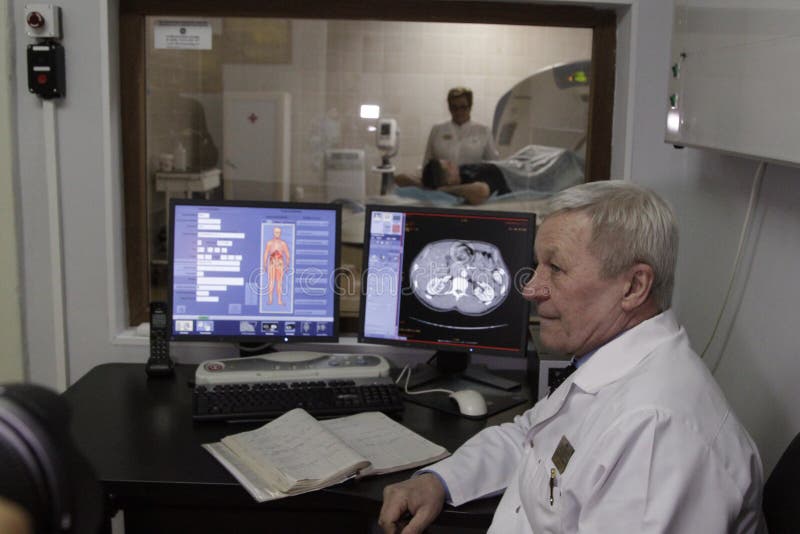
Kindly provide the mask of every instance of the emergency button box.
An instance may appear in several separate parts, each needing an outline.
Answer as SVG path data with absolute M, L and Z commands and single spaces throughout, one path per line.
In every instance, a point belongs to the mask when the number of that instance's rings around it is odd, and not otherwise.
M 64 48 L 59 44 L 51 41 L 27 45 L 28 81 L 29 91 L 36 94 L 45 99 L 61 98 L 65 96 L 65 69 Z

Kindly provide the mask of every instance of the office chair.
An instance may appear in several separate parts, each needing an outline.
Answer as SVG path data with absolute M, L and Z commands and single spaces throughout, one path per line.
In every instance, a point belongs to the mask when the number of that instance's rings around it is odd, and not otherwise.
M 31 384 L 0 385 L 0 496 L 19 505 L 27 511 L 36 534 L 98 533 L 103 517 L 103 496 L 99 485 L 88 462 L 79 454 L 72 442 L 69 431 L 69 409 L 65 400 L 53 391 Z
M 798 434 L 786 449 L 771 473 L 764 487 L 763 500 L 763 509 L 769 533 L 774 534 L 795 534 L 800 532 L 800 512 L 797 507 L 800 502 L 800 434 Z

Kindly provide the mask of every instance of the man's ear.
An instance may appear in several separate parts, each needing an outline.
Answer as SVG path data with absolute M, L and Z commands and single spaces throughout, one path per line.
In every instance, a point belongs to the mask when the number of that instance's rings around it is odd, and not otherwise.
M 628 311 L 633 311 L 647 301 L 650 295 L 654 279 L 653 269 L 650 265 L 643 263 L 636 263 L 625 273 L 626 281 L 624 288 L 624 292 L 621 303 L 623 310 Z

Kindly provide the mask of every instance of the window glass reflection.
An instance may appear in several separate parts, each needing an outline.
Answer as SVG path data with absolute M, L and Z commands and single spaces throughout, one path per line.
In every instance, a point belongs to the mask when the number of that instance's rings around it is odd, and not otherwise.
M 398 131 L 390 162 L 395 173 L 420 178 L 431 128 L 466 110 L 448 108 L 448 90 L 461 86 L 472 91 L 469 121 L 486 126 L 500 159 L 508 159 L 528 145 L 537 144 L 565 148 L 579 158 L 569 160 L 573 168 L 584 154 L 588 104 L 588 79 L 582 84 L 580 75 L 590 76 L 591 29 L 443 23 L 245 18 L 194 18 L 190 21 L 206 24 L 187 30 L 210 33 L 210 47 L 169 48 L 157 35 L 164 21 L 176 22 L 174 31 L 180 32 L 182 18 L 148 16 L 146 70 L 148 201 L 152 299 L 163 297 L 160 289 L 166 281 L 168 197 L 205 195 L 210 198 L 327 201 L 343 199 L 359 205 L 380 195 L 386 171 L 380 168 L 388 151 L 377 146 L 379 120 L 393 118 Z M 571 87 L 559 87 L 555 65 L 573 65 Z M 363 105 L 380 106 L 379 118 L 362 118 Z M 364 232 L 343 227 L 343 234 L 357 240 Z M 493 205 L 490 209 L 521 209 L 525 204 Z

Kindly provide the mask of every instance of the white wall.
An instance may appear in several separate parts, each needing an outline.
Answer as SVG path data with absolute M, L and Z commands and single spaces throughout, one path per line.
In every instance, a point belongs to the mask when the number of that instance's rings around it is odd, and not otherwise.
M 672 203 L 679 217 L 681 234 L 675 308 L 696 349 L 701 351 L 708 339 L 727 288 L 757 162 L 696 149 L 677 150 L 663 142 L 670 44 L 671 3 L 655 0 L 639 2 L 635 71 L 636 86 L 631 169 L 631 179 L 658 191 Z M 800 169 L 768 165 L 753 229 L 748 239 L 742 271 L 735 284 L 729 311 L 725 314 L 719 332 L 706 357 L 710 364 L 722 357 L 716 376 L 738 415 L 757 442 L 768 473 L 793 436 L 800 431 L 800 386 L 800 334 L 797 305 L 800 300 L 800 285 L 797 281 L 800 259 Z
M 0 339 L 3 345 L 0 355 L 0 383 L 18 381 L 24 379 L 24 367 L 20 310 L 20 287 L 18 245 L 16 217 L 17 213 L 16 198 L 16 190 L 14 180 L 14 135 L 12 107 L 12 99 L 13 91 L 11 66 L 13 57 L 12 34 L 7 3 L 0 6 L 0 229 L 0 276 Z
M 144 361 L 147 345 L 118 336 L 124 322 L 121 186 L 116 75 L 115 9 L 104 0 L 74 0 L 63 4 L 67 75 L 67 98 L 58 107 L 58 133 L 62 190 L 67 340 L 71 382 L 97 364 L 110 361 Z M 656 189 L 673 203 L 681 219 L 682 241 L 676 297 L 676 310 L 697 347 L 704 345 L 725 290 L 756 163 L 689 149 L 678 151 L 662 142 L 670 41 L 671 3 L 663 0 L 603 1 L 620 6 L 621 16 L 612 168 L 617 177 L 627 177 Z M 759 445 L 768 471 L 800 425 L 796 377 L 800 377 L 796 305 L 800 285 L 795 281 L 800 255 L 797 238 L 800 222 L 796 207 L 800 190 L 800 171 L 770 166 L 766 174 L 757 227 L 752 236 L 747 269 L 735 297 L 736 310 L 723 325 L 724 342 L 712 346 L 712 355 L 725 353 L 717 378 Z M 25 334 L 33 381 L 54 384 L 53 301 L 44 170 L 39 152 L 42 136 L 40 103 L 25 90 L 24 55 L 27 38 L 17 33 L 15 41 L 19 166 L 16 185 L 20 188 L 23 243 Z M 20 20 L 25 0 L 13 0 L 14 21 Z M 211 357 L 211 350 L 195 349 L 194 358 Z M 177 358 L 188 359 L 188 353 L 177 351 Z
M 43 153 L 43 115 L 41 102 L 26 91 L 25 52 L 29 40 L 22 28 L 25 0 L 14 0 L 16 108 L 18 123 L 17 137 L 19 162 L 17 182 L 21 200 L 22 249 L 24 329 L 31 381 L 58 387 L 56 322 L 65 319 L 68 361 L 68 380 L 74 381 L 98 363 L 122 360 L 143 361 L 144 348 L 115 344 L 114 339 L 124 323 L 124 266 L 121 197 L 117 73 L 108 64 L 116 61 L 116 34 L 108 32 L 109 19 L 116 25 L 117 16 L 106 0 L 80 0 L 62 3 L 66 74 L 66 98 L 57 103 L 56 123 L 61 196 L 65 300 L 68 313 L 62 318 L 57 306 L 60 288 L 52 280 L 51 265 L 58 252 L 51 251 L 46 177 Z

